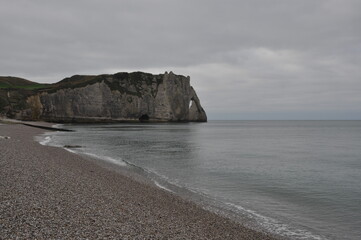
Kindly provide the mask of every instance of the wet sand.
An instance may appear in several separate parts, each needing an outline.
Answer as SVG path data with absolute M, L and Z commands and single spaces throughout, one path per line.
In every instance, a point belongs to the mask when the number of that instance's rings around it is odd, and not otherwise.
M 6 136 L 11 138 L 0 138 L 0 239 L 258 239 L 276 239 L 271 236 L 247 228 L 238 223 L 203 209 L 197 205 L 156 187 L 134 179 L 108 167 L 103 167 L 82 156 L 71 153 L 63 149 L 47 146 L 43 146 L 34 140 L 34 136 L 41 134 L 46 130 L 17 124 L 0 125 L 0 136 Z

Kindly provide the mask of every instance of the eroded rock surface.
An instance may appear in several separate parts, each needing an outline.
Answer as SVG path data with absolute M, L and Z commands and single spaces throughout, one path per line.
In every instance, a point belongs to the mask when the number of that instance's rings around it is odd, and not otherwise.
M 25 107 L 13 113 L 14 117 L 18 119 L 29 120 L 42 120 L 54 122 L 106 122 L 129 121 L 154 121 L 158 122 L 169 121 L 196 121 L 203 122 L 207 121 L 207 116 L 194 89 L 190 85 L 190 78 L 170 73 L 155 75 L 139 72 L 132 73 L 119 73 L 112 75 L 86 76 L 74 76 L 55 84 L 47 89 L 39 90 L 34 94 L 26 97 L 26 102 Z

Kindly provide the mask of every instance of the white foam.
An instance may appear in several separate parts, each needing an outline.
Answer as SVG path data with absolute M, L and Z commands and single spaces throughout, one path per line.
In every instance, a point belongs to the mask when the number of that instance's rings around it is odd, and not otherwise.
M 185 185 L 180 183 L 179 180 L 170 178 L 165 175 L 161 174 L 157 171 L 153 169 L 141 168 L 146 172 L 157 176 L 157 178 L 168 183 L 173 186 L 177 187 L 178 188 L 182 188 L 187 189 L 187 191 L 194 193 L 194 194 L 207 196 L 209 195 L 207 195 L 199 189 L 193 188 L 190 186 Z M 159 184 L 160 183 L 153 179 L 152 179 L 155 184 L 159 187 L 161 188 L 165 188 L 163 185 Z M 167 188 L 166 190 L 175 193 L 175 192 Z
M 76 154 L 82 154 L 87 155 L 91 157 L 113 163 L 120 166 L 127 166 L 127 163 L 122 160 L 121 158 L 117 158 L 117 159 L 106 156 L 103 156 L 87 152 L 74 150 L 74 149 L 67 148 L 59 145 L 51 145 L 53 146 L 58 147 L 62 147 L 67 151 Z M 52 141 L 52 137 L 48 135 L 42 135 L 40 136 L 36 136 L 35 139 L 42 145 L 47 146 L 45 145 L 50 145 L 49 143 Z M 56 126 L 60 125 L 61 124 L 57 124 Z
M 50 136 L 44 136 L 46 137 L 42 138 L 43 139 L 38 142 L 42 145 L 48 145 L 51 141 L 52 140 Z
M 117 159 L 111 157 L 105 156 L 101 156 L 91 153 L 87 152 L 83 152 L 81 153 L 92 157 L 95 158 L 107 161 L 108 162 L 110 162 L 120 166 L 127 166 L 127 163 L 122 160 L 121 158 L 117 158 Z M 75 152 L 74 150 L 73 152 Z
M 63 124 L 55 124 L 50 127 L 54 128 L 62 128 Z
M 114 164 L 121 166 L 126 166 L 129 165 L 120 158 L 117 158 L 117 159 L 106 156 L 102 156 L 95 154 L 87 152 L 79 151 L 72 149 L 64 147 L 64 149 L 72 153 L 77 154 L 81 154 L 89 156 L 97 159 L 102 160 L 113 163 Z
M 173 191 L 169 189 L 157 182 L 158 181 L 153 180 L 153 182 L 154 182 L 156 186 L 169 192 L 175 193 Z
M 172 179 L 162 174 L 161 174 L 157 171 L 153 169 L 150 169 L 142 168 L 145 172 L 156 175 L 159 178 L 168 183 L 177 187 L 183 188 L 181 187 L 183 187 L 179 182 L 177 179 Z
M 232 203 L 227 203 L 225 204 L 240 211 L 247 214 L 248 216 L 249 217 L 253 219 L 265 229 L 271 232 L 284 236 L 290 237 L 293 239 L 299 239 L 320 240 L 326 240 L 326 237 L 316 235 L 306 230 L 297 229 L 292 227 L 287 224 L 282 223 L 272 218 L 264 216 L 254 211 Z
M 68 148 L 64 148 L 65 150 L 72 153 L 77 154 L 77 152 L 73 150 Z

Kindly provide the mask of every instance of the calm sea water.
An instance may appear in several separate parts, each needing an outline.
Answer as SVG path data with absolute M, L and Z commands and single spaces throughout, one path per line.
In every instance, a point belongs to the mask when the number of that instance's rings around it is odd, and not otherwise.
M 76 132 L 67 132 L 47 133 L 41 143 L 55 146 L 80 145 L 84 147 L 73 150 L 95 156 L 107 161 L 111 161 L 125 167 L 142 169 L 159 186 L 182 195 L 182 189 L 203 197 L 224 210 L 249 221 L 250 225 L 256 225 L 265 230 L 295 239 L 361 239 L 361 121 L 211 121 L 207 123 L 172 124 L 120 124 L 98 125 L 67 125 L 63 127 L 76 130 Z

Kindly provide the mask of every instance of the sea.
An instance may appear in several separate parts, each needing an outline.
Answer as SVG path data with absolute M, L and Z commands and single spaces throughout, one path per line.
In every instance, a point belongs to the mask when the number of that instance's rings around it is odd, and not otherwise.
M 268 232 L 291 239 L 333 239 L 352 240 L 361 239 L 361 121 L 210 121 L 206 123 L 138 123 L 104 124 L 68 124 L 56 126 L 76 131 L 72 132 L 49 132 L 37 138 L 41 144 L 60 147 L 78 144 L 79 148 L 68 148 L 69 151 L 90 156 L 100 162 L 107 162 L 131 172 L 136 172 L 166 191 L 191 199 L 207 209 L 241 222 L 246 226 Z

